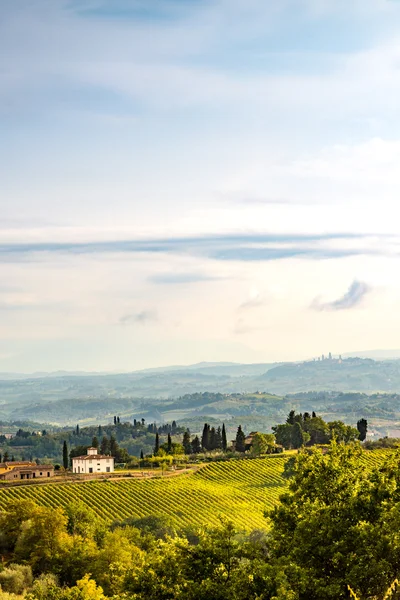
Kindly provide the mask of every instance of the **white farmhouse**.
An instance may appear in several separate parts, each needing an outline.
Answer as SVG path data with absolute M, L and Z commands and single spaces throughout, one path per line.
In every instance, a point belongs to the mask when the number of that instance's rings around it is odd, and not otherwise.
M 98 454 L 98 450 L 94 447 L 87 448 L 87 455 L 75 457 L 72 460 L 73 473 L 82 473 L 86 474 L 99 473 L 107 473 L 114 472 L 114 457 Z

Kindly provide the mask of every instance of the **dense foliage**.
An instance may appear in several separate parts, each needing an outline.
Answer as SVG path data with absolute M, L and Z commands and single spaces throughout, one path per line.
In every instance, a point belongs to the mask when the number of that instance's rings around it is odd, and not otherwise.
M 311 446 L 318 444 L 327 444 L 334 440 L 342 442 L 352 442 L 358 439 L 361 435 L 359 429 L 354 428 L 340 421 L 326 422 L 314 412 L 311 413 L 307 412 L 296 414 L 294 410 L 290 410 L 286 423 L 272 427 L 276 438 L 276 442 L 288 449 L 292 448 L 296 449 L 300 448 L 304 445 Z M 360 420 L 363 433 L 367 426 L 367 421 L 364 419 Z
M 118 462 L 128 462 L 130 454 L 139 458 L 141 450 L 146 454 L 152 454 L 157 433 L 161 441 L 166 441 L 169 434 L 180 440 L 186 428 L 177 425 L 175 421 L 161 425 L 153 423 L 146 423 L 144 419 L 133 419 L 133 422 L 123 422 L 115 415 L 113 424 L 85 427 L 77 426 L 73 429 L 69 429 L 53 431 L 48 430 L 18 429 L 13 438 L 0 440 L 0 454 L 7 455 L 10 459 L 12 455 L 17 460 L 33 460 L 38 459 L 42 462 L 49 460 L 58 462 L 65 465 L 65 456 L 64 441 L 67 446 L 67 452 L 70 457 L 86 453 L 86 448 L 93 445 L 93 440 L 97 439 L 100 451 L 106 454 L 114 452 Z
M 223 519 L 211 528 L 186 527 L 179 531 L 164 517 L 130 518 L 107 525 L 87 503 L 76 501 L 58 509 L 38 505 L 29 500 L 12 500 L 0 517 L 0 548 L 3 558 L 0 583 L 5 593 L 27 592 L 26 598 L 33 600 L 103 600 L 107 597 L 134 600 L 336 600 L 350 598 L 348 585 L 361 600 L 381 599 L 400 571 L 400 540 L 398 534 L 400 523 L 400 453 L 388 452 L 388 458 L 376 468 L 365 469 L 365 455 L 358 444 L 346 445 L 334 442 L 327 452 L 306 448 L 287 462 L 285 471 L 289 486 L 280 503 L 266 513 L 269 530 L 256 530 L 247 535 L 238 532 L 231 522 Z M 280 461 L 280 456 L 260 461 L 237 461 L 237 464 Z M 373 452 L 373 462 L 378 462 L 384 452 Z M 394 590 L 391 599 L 400 598 Z

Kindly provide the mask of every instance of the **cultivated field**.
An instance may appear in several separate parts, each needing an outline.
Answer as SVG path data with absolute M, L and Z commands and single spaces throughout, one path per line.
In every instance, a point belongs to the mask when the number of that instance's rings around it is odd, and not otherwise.
M 264 510 L 274 506 L 287 485 L 282 475 L 287 455 L 277 455 L 266 458 L 230 461 L 209 464 L 194 473 L 171 477 L 160 477 L 142 480 L 133 479 L 94 481 L 79 483 L 51 483 L 44 485 L 5 488 L 0 490 L 0 510 L 11 500 L 24 498 L 33 500 L 43 506 L 53 507 L 63 506 L 75 500 L 81 500 L 95 510 L 97 514 L 109 522 L 130 517 L 138 518 L 156 514 L 169 516 L 178 528 L 194 525 L 216 524 L 220 515 L 228 517 L 233 520 L 237 527 L 247 530 L 266 527 L 266 520 L 263 515 Z M 366 468 L 376 467 L 390 454 L 391 450 L 379 450 L 365 453 Z

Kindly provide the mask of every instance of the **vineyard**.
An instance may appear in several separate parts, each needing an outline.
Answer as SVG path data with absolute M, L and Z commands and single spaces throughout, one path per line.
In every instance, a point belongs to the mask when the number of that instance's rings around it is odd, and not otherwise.
M 282 475 L 287 456 L 277 455 L 261 459 L 239 460 L 211 463 L 194 473 L 168 478 L 160 477 L 142 480 L 131 479 L 90 481 L 82 483 L 51 483 L 43 485 L 4 488 L 0 489 L 0 510 L 12 499 L 31 499 L 40 505 L 54 508 L 64 506 L 73 501 L 82 500 L 106 521 L 122 520 L 130 517 L 138 518 L 156 514 L 169 516 L 177 528 L 184 528 L 191 525 L 216 524 L 220 515 L 229 517 L 237 527 L 247 530 L 266 527 L 265 510 L 274 506 L 287 484 Z M 367 468 L 377 467 L 391 451 L 378 450 L 371 452 L 365 452 L 363 459 Z

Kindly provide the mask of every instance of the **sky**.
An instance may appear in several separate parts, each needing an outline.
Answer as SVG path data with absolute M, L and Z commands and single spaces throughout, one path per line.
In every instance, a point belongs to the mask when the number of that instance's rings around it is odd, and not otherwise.
M 323 354 L 400 347 L 400 324 L 400 0 L 112 0 L 0 0 L 0 372 L 51 370 L 125 371 L 149 367 L 205 361 L 266 362 L 307 359 Z

